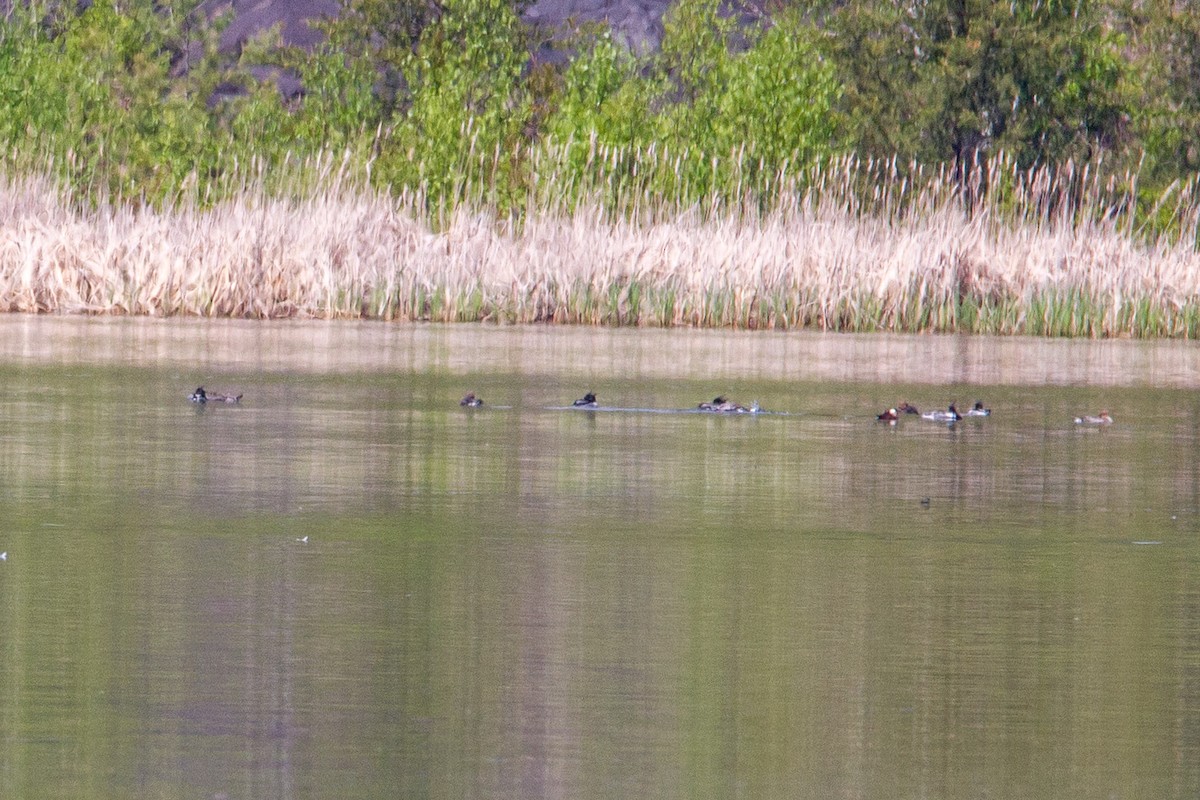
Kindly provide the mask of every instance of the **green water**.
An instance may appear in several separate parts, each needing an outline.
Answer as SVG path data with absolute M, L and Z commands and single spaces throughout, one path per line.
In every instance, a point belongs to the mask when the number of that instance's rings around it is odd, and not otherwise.
M 338 324 L 0 318 L 0 552 L 0 784 L 3 798 L 808 798 L 1192 798 L 1200 791 L 1200 472 L 1197 465 L 1200 353 L 1190 344 Z M 883 426 L 873 414 L 903 400 L 933 407 L 980 398 L 996 413 L 949 427 L 916 419 Z M 722 394 L 781 413 L 745 417 L 670 412 Z M 186 396 L 198 385 L 246 393 L 240 406 L 192 406 Z M 619 411 L 559 410 L 590 389 Z M 1085 431 L 1072 418 L 1109 408 L 1117 424 Z M 457 398 L 473 389 L 488 401 L 482 410 L 460 409 Z

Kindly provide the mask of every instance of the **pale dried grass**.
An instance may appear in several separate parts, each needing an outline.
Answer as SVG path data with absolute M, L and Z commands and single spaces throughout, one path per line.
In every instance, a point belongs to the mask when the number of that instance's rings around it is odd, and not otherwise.
M 863 164 L 848 159 L 806 179 L 807 190 L 783 192 L 773 208 L 752 210 L 715 203 L 681 212 L 658 208 L 642 197 L 637 213 L 612 213 L 599 202 L 577 204 L 571 211 L 534 204 L 518 222 L 466 204 L 444 215 L 430 215 L 421 197 L 394 198 L 338 180 L 297 200 L 272 197 L 251 182 L 234 199 L 207 207 L 182 201 L 157 210 L 124 202 L 85 208 L 42 178 L 11 179 L 0 183 L 0 309 L 16 312 L 110 314 L 407 319 L 872 330 L 971 330 L 1001 334 L 1200 336 L 1200 257 L 1196 247 L 1197 215 L 1191 186 L 1172 191 L 1174 235 L 1149 238 L 1134 230 L 1120 193 L 1084 174 L 1017 171 L 1000 160 L 982 178 L 990 187 L 967 213 L 957 184 L 943 173 L 911 179 L 891 165 Z M 1076 187 L 1067 203 L 1054 175 Z

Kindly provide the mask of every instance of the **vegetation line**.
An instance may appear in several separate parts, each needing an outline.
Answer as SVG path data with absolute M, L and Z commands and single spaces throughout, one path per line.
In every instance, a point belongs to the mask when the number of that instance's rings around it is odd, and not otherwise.
M 232 47 L 221 44 L 230 18 L 198 0 L 15 3 L 0 19 L 0 310 L 64 313 L 399 319 L 864 331 L 964 331 L 1081 336 L 1197 336 L 1200 302 L 1197 264 L 1200 16 L 1174 3 L 896 3 L 862 0 L 733 5 L 715 0 L 675 0 L 666 11 L 657 48 L 643 50 L 601 26 L 581 26 L 564 40 L 534 27 L 515 0 L 345 0 L 309 47 L 288 46 L 273 32 Z
M 256 318 L 299 317 L 526 323 L 981 333 L 1063 336 L 1200 337 L 1200 257 L 1194 239 L 1198 214 L 1191 187 L 1171 189 L 1173 229 L 1144 237 L 1106 186 L 1076 179 L 1070 197 L 1059 190 L 1065 181 L 1037 169 L 1022 173 L 1000 158 L 985 166 L 991 187 L 965 202 L 957 181 L 939 172 L 914 183 L 910 175 L 845 157 L 779 191 L 772 207 L 715 202 L 683 210 L 636 195 L 619 211 L 601 195 L 572 203 L 531 195 L 520 216 L 496 213 L 481 201 L 433 211 L 419 193 L 394 197 L 330 173 L 319 189 L 288 194 L 268 191 L 252 177 L 228 198 L 209 204 L 182 198 L 158 206 L 85 202 L 46 178 L 9 179 L 0 186 L 0 309 L 11 312 L 222 316 Z M 862 184 L 878 185 L 873 203 L 863 202 Z

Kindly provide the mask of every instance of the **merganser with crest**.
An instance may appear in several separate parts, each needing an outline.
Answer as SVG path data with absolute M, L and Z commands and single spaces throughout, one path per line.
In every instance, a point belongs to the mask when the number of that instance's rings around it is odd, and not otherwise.
M 972 417 L 983 417 L 991 415 L 991 409 L 984 407 L 982 401 L 977 401 L 972 408 L 967 411 L 965 416 Z
M 762 410 L 756 401 L 750 408 L 730 401 L 724 396 L 717 396 L 711 403 L 703 402 L 698 405 L 697 410 L 720 413 L 758 413 Z
M 920 415 L 923 419 L 940 422 L 947 422 L 952 423 L 962 419 L 961 415 L 956 408 L 955 404 L 951 404 L 946 411 L 937 411 L 927 412 Z
M 190 397 L 191 403 L 204 404 L 211 402 L 238 403 L 244 395 L 240 394 L 236 396 L 210 392 L 206 392 L 202 385 L 194 391 Z

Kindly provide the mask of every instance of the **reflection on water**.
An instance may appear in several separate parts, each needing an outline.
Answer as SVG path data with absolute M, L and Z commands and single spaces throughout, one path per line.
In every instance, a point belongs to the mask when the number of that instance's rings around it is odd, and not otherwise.
M 0 318 L 0 563 L 0 797 L 84 797 L 1194 797 L 1200 788 L 1200 467 L 1196 466 L 1199 350 L 1181 344 L 653 331 Z M 932 407 L 984 399 L 996 414 L 950 427 L 916 419 L 881 425 L 873 415 L 904 400 Z M 690 409 L 720 393 L 782 413 L 758 415 L 556 410 L 588 390 L 625 409 Z M 186 397 L 198 385 L 246 392 L 242 405 L 195 407 Z M 1104 430 L 1075 427 L 1074 415 L 1109 408 L 1118 423 Z M 487 398 L 480 410 L 457 405 L 467 390 Z

